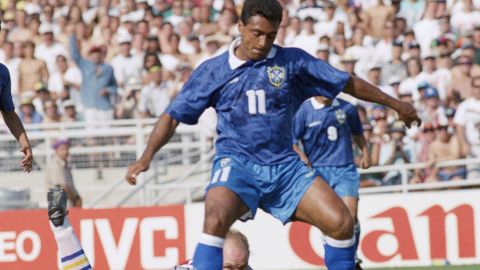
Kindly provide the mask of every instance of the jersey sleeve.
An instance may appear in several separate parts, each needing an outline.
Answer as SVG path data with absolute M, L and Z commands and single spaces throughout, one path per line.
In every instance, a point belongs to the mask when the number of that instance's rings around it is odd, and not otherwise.
M 304 105 L 300 107 L 300 108 L 296 113 L 293 120 L 292 127 L 292 144 L 298 144 L 301 139 L 303 138 L 305 130 L 305 110 L 302 108 L 306 105 Z
M 363 133 L 363 129 L 362 124 L 359 117 L 358 112 L 354 106 L 353 105 L 349 105 L 348 108 L 348 114 L 349 124 L 353 135 L 362 135 Z
M 303 99 L 304 99 L 314 96 L 323 96 L 333 100 L 344 88 L 351 75 L 346 72 L 341 71 L 335 68 L 323 61 L 315 58 L 300 49 L 293 49 L 293 56 L 296 60 L 296 65 L 295 70 L 297 74 L 298 83 L 302 86 L 298 88 Z
M 216 81 L 214 77 L 214 72 L 203 64 L 194 71 L 191 76 L 173 102 L 167 107 L 166 112 L 173 118 L 180 122 L 187 124 L 197 124 L 199 118 L 203 111 L 212 105 L 213 94 L 215 89 L 214 82 Z
M 11 91 L 11 83 L 10 74 L 7 67 L 3 65 L 0 68 L 1 75 L 2 81 L 0 87 L 2 87 L 1 91 L 0 106 L 0 111 L 8 112 L 9 111 L 14 111 L 15 109 L 12 98 Z

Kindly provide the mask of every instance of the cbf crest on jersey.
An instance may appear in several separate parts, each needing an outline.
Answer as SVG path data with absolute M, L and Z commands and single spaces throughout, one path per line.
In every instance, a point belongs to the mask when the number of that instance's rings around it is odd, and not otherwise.
M 337 121 L 341 124 L 344 124 L 346 120 L 346 114 L 344 110 L 340 109 L 337 109 L 335 113 Z
M 272 85 L 276 87 L 280 87 L 285 80 L 286 74 L 285 68 L 284 67 L 280 67 L 276 65 L 275 65 L 271 67 L 267 67 L 267 72 L 269 80 Z

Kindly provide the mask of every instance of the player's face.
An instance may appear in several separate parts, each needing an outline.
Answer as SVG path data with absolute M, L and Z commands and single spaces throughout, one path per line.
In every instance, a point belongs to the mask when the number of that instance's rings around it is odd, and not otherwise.
M 269 21 L 265 17 L 258 15 L 249 18 L 248 22 L 244 24 L 240 21 L 239 25 L 239 29 L 241 36 L 241 43 L 239 53 L 239 58 L 243 58 L 255 60 L 259 60 L 264 58 L 267 56 L 271 49 L 275 40 L 279 27 L 278 23 L 273 23 Z

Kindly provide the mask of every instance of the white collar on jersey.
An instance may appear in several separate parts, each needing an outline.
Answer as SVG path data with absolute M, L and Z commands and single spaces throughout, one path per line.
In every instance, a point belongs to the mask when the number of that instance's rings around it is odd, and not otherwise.
M 313 97 L 311 97 L 310 100 L 312 105 L 315 110 L 318 110 L 324 108 L 326 105 L 322 103 L 320 103 Z
M 236 55 L 235 57 L 234 51 L 240 44 L 241 40 L 240 36 L 232 42 L 229 48 L 229 58 L 228 60 L 230 67 L 232 70 L 237 68 L 246 62 L 246 61 L 239 59 Z M 276 53 L 277 49 L 278 48 L 273 47 L 272 48 L 267 56 L 268 60 L 274 57 Z

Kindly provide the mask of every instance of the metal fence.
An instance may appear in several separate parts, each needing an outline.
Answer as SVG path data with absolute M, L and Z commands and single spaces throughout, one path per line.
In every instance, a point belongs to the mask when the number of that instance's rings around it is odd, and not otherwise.
M 50 160 L 54 152 L 51 146 L 57 138 L 68 138 L 72 146 L 70 150 L 72 167 L 76 169 L 103 168 L 109 168 L 124 167 L 136 159 L 143 152 L 148 135 L 157 119 L 142 119 L 140 120 L 119 120 L 101 123 L 94 126 L 84 123 L 86 122 L 25 125 L 33 147 L 34 159 L 34 170 L 42 170 Z M 203 128 L 196 126 L 180 125 L 169 144 L 162 148 L 156 158 L 162 160 L 194 151 L 205 152 L 211 145 L 204 135 Z M 20 170 L 18 162 L 21 156 L 17 142 L 7 131 L 5 126 L 0 126 L 0 171 L 4 172 Z M 184 164 L 195 163 L 200 157 L 195 155 L 177 162 Z
M 154 205 L 168 203 L 189 203 L 202 197 L 204 187 L 209 183 L 209 170 L 214 152 L 211 142 L 205 132 L 205 127 L 180 125 L 171 141 L 157 154 L 148 174 L 140 174 L 139 179 L 139 184 L 133 188 L 128 186 L 123 179 L 118 179 L 92 187 L 79 185 L 79 191 L 94 192 L 95 196 L 85 203 L 85 207 L 102 207 L 106 198 L 121 191 L 125 194 L 112 205 L 119 206 L 128 205 L 130 200 L 136 196 L 141 205 Z M 120 168 L 125 169 L 126 165 L 135 160 L 143 153 L 147 138 L 155 123 L 156 119 L 146 119 L 142 120 L 120 120 L 103 123 L 99 126 L 93 127 L 83 123 L 70 123 L 31 125 L 26 126 L 33 145 L 35 160 L 35 170 L 43 170 L 53 154 L 52 143 L 58 138 L 69 138 L 72 143 L 71 154 L 73 167 L 77 170 L 103 168 Z M 480 179 L 470 179 L 462 181 L 451 181 L 415 184 L 409 184 L 409 176 L 412 171 L 428 168 L 428 163 L 416 163 L 374 167 L 366 170 L 360 170 L 361 175 L 384 174 L 397 171 L 400 179 L 396 185 L 380 186 L 360 189 L 361 194 L 393 192 L 408 192 L 437 189 L 472 187 L 480 186 Z M 16 142 L 12 135 L 7 134 L 4 125 L 0 130 L 0 171 L 5 172 L 13 172 L 19 170 L 18 161 L 21 156 Z M 480 168 L 480 159 L 463 159 L 451 161 L 439 162 L 434 166 L 440 167 L 459 166 Z M 163 177 L 172 166 L 181 167 L 176 176 Z M 41 187 L 30 187 L 31 192 L 38 194 L 44 192 Z M 172 194 L 177 194 L 172 199 Z

